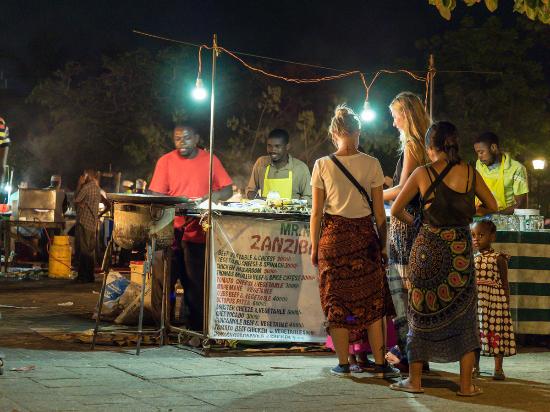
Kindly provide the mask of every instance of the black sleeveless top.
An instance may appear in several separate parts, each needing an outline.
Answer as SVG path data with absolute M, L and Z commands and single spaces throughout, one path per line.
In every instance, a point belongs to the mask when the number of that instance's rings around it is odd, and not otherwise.
M 396 186 L 400 184 L 400 180 L 403 169 L 404 155 L 404 151 L 400 157 L 396 166 L 396 169 L 393 176 L 393 186 Z M 407 206 L 407 211 L 411 212 L 419 209 L 420 205 L 420 196 L 418 193 L 409 203 Z
M 458 192 L 450 188 L 442 181 L 434 190 L 434 197 L 425 201 L 424 204 L 431 204 L 428 208 L 423 210 L 424 222 L 436 227 L 461 226 L 466 226 L 470 224 L 476 211 L 475 204 L 475 186 L 476 178 L 475 169 L 470 190 L 468 190 L 469 177 L 471 165 L 468 165 L 468 176 L 466 180 L 465 192 Z M 433 182 L 432 173 L 437 179 L 438 173 L 432 166 L 425 166 L 431 181 Z

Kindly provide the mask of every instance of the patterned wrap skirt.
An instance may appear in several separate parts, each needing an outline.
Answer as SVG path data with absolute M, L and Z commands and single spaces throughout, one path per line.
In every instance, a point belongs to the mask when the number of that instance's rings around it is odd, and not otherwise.
M 416 361 L 451 362 L 458 361 L 463 355 L 480 347 L 477 319 L 477 294 L 470 232 L 469 227 L 435 227 L 424 224 L 414 243 L 410 257 L 410 272 L 411 288 L 409 292 L 408 318 L 409 324 L 408 343 L 407 350 L 409 362 Z
M 322 308 L 326 317 L 328 328 L 345 328 L 351 330 L 350 343 L 359 340 L 366 334 L 366 327 L 387 315 L 394 315 L 393 307 L 387 284 L 376 233 L 371 218 L 367 217 L 351 219 L 340 216 L 324 214 L 318 253 L 319 284 L 321 303 Z
M 393 320 L 398 334 L 398 344 L 404 354 L 405 352 L 408 330 L 407 312 L 408 302 L 408 288 L 410 287 L 409 270 L 409 257 L 413 244 L 418 232 L 414 226 L 408 225 L 394 217 L 390 217 L 389 238 L 389 267 L 387 274 L 389 287 L 395 309 L 396 314 Z M 414 216 L 418 213 L 418 209 L 408 204 L 406 210 Z
M 390 217 L 389 234 L 389 265 L 408 265 L 409 261 L 409 256 L 415 239 L 417 235 L 417 229 L 413 226 L 405 223 L 392 216 Z M 412 206 L 408 205 L 405 210 L 414 216 L 418 213 L 418 209 Z

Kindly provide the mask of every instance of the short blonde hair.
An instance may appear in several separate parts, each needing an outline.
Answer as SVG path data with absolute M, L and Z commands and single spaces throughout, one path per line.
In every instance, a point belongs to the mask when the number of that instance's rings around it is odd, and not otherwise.
M 361 123 L 356 113 L 351 108 L 344 104 L 342 104 L 337 106 L 335 110 L 334 115 L 331 120 L 329 128 L 329 133 L 332 135 L 344 136 L 345 135 L 350 136 L 357 132 L 361 132 Z
M 427 113 L 420 97 L 413 93 L 405 91 L 400 93 L 394 98 L 390 104 L 390 108 L 403 114 L 405 121 L 404 129 L 400 130 L 401 150 L 405 150 L 406 146 L 409 145 L 409 149 L 413 157 L 419 165 L 426 165 L 429 161 L 425 147 L 424 138 L 426 133 L 431 123 L 430 117 Z

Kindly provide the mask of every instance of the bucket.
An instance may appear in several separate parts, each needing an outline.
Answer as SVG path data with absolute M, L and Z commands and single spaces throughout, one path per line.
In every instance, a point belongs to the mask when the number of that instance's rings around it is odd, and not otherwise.
M 69 236 L 53 236 L 53 242 L 49 249 L 49 278 L 71 278 L 72 273 L 71 264 L 71 249 Z
M 171 206 L 151 204 L 142 204 L 114 203 L 114 221 L 113 238 L 116 244 L 124 249 L 133 250 L 137 250 L 145 247 L 148 240 L 154 235 L 156 236 L 156 247 L 161 248 L 171 246 L 174 239 L 174 232 L 173 225 L 175 214 L 175 207 Z
M 131 261 L 130 264 L 130 279 L 132 283 L 138 284 L 141 288 L 142 282 L 143 266 L 144 262 L 142 261 Z

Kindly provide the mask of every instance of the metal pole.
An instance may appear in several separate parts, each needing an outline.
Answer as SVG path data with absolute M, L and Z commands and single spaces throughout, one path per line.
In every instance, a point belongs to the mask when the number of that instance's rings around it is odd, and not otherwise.
M 434 55 L 430 53 L 429 58 L 428 74 L 429 78 L 429 110 L 430 118 L 433 119 L 433 96 L 434 84 L 435 70 Z
M 209 169 L 209 197 L 208 201 L 207 230 L 205 257 L 204 291 L 204 306 L 203 331 L 204 335 L 208 334 L 209 307 L 210 289 L 210 274 L 211 276 L 210 265 L 211 238 L 212 232 L 212 218 L 213 168 L 214 146 L 214 125 L 215 103 L 215 91 L 216 63 L 218 54 L 217 41 L 217 36 L 215 33 L 213 36 L 212 63 L 211 84 L 211 97 L 210 120 L 210 137 L 209 154 L 210 158 Z
M 139 357 L 141 348 L 141 342 L 143 334 L 143 328 L 144 306 L 145 300 L 146 278 L 149 274 L 152 280 L 152 276 L 153 271 L 156 247 L 156 235 L 152 235 L 150 241 L 150 245 L 147 245 L 147 260 L 146 265 L 142 274 L 142 284 L 140 302 L 137 337 L 136 354 Z M 162 309 L 161 307 L 161 318 L 162 316 Z M 163 333 L 162 329 L 160 333 Z
M 110 263 L 112 251 L 113 243 L 113 237 L 111 236 L 104 255 L 102 263 L 102 267 L 103 277 L 101 289 L 99 298 L 98 302 L 96 306 L 96 320 L 94 329 L 93 334 L 91 346 L 91 350 L 95 350 L 96 339 L 99 332 L 99 327 L 102 309 L 102 305 L 103 305 L 106 287 L 106 281 L 109 273 L 110 267 Z

